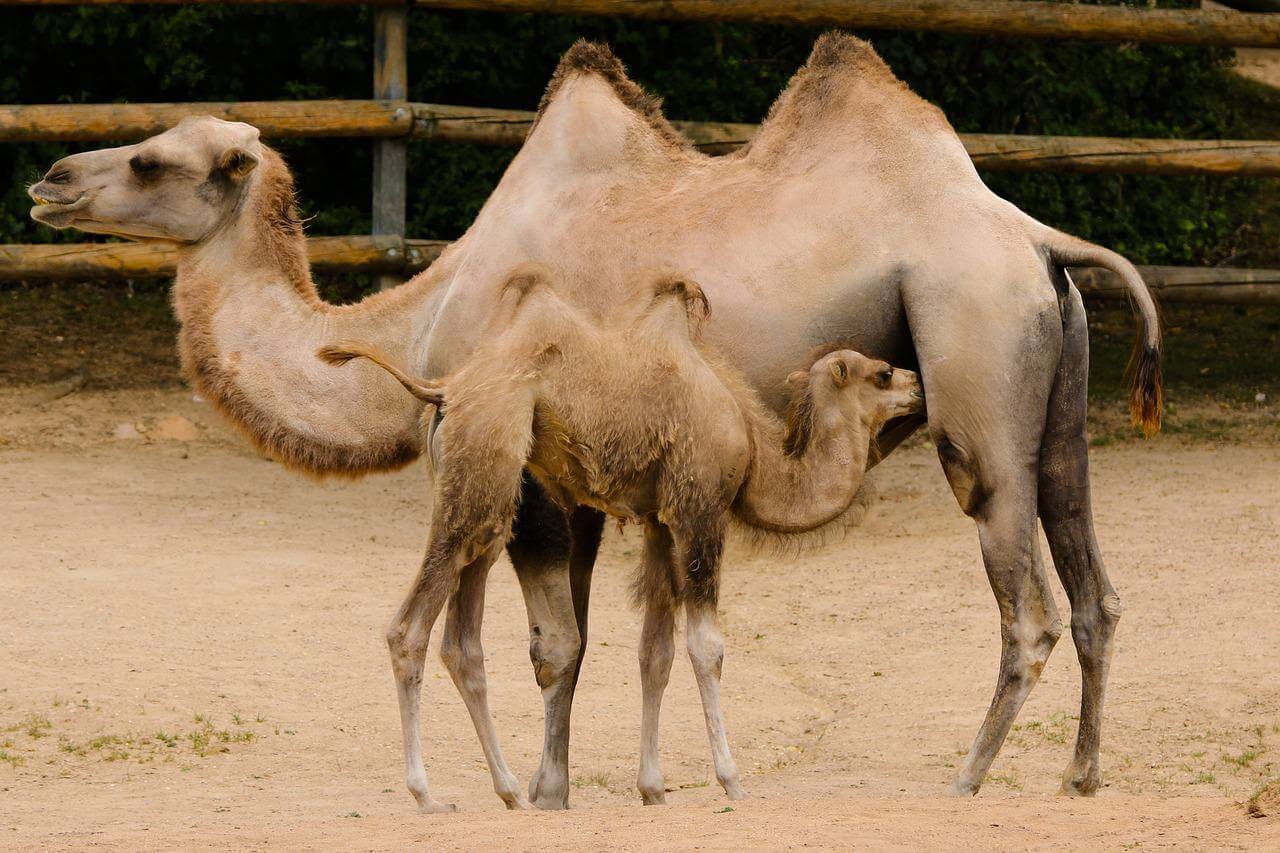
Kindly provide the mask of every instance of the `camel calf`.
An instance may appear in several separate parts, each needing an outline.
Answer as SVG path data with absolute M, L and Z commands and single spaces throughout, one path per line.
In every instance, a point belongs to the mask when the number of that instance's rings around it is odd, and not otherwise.
M 587 505 L 645 527 L 644 557 L 636 581 L 636 597 L 646 610 L 639 652 L 643 693 L 642 748 L 638 785 L 645 803 L 664 802 L 664 786 L 657 749 L 658 712 L 672 662 L 674 617 L 678 605 L 686 611 L 688 648 L 702 700 L 717 778 L 731 800 L 744 796 L 730 752 L 719 697 L 723 644 L 716 613 L 721 555 L 729 516 L 752 529 L 780 535 L 802 534 L 837 522 L 850 511 L 862 479 L 872 439 L 886 420 L 922 409 L 918 376 L 848 350 L 833 349 L 789 377 L 794 399 L 785 425 L 762 405 L 736 372 L 696 342 L 696 327 L 709 308 L 700 288 L 679 278 L 665 278 L 603 323 L 557 295 L 550 271 L 530 266 L 510 277 L 487 344 L 460 370 L 437 385 L 412 377 L 374 348 L 347 341 L 320 349 L 321 358 L 336 365 L 362 356 L 383 367 L 417 398 L 441 408 L 426 419 L 436 478 L 428 552 L 414 588 L 390 624 L 388 637 L 398 684 L 407 753 L 409 787 L 423 811 L 452 810 L 430 798 L 422 766 L 418 733 L 421 675 L 430 629 L 447 597 L 508 540 L 525 469 L 529 470 L 564 509 Z M 502 758 L 484 695 L 482 654 L 464 662 L 468 644 L 478 644 L 480 613 L 462 621 L 461 638 L 446 638 L 442 654 L 473 716 L 498 792 L 510 808 L 527 806 Z

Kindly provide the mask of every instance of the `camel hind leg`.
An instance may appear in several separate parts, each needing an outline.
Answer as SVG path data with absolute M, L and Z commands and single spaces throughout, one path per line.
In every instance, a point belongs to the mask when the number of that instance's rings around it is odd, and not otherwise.
M 431 630 L 447 599 L 454 597 L 465 568 L 473 569 L 463 590 L 463 600 L 456 609 L 452 633 L 460 651 L 479 647 L 466 635 L 473 631 L 477 640 L 483 599 L 475 596 L 475 573 L 506 541 L 515 508 L 532 425 L 532 401 L 528 399 L 522 415 L 518 399 L 496 399 L 446 416 L 437 431 L 443 458 L 436 480 L 428 548 L 422 565 L 409 593 L 388 626 L 387 637 L 400 708 L 407 785 L 423 813 L 454 811 L 454 806 L 436 801 L 430 794 L 422 756 L 420 708 L 423 671 Z M 486 702 L 479 704 L 480 693 L 469 688 L 484 688 L 482 679 L 459 684 L 483 742 L 492 727 Z
M 1049 406 L 1048 420 L 1041 451 L 1038 483 L 1040 516 L 1055 566 L 1071 603 L 1071 631 L 1081 667 L 1082 687 L 1079 728 L 1072 759 L 1063 777 L 1061 794 L 1092 796 L 1101 784 L 1099 756 L 1103 705 L 1116 625 L 1121 611 L 1120 602 L 1107 576 L 1094 533 L 1089 476 L 1086 423 L 1089 352 L 1087 323 L 1080 295 L 1073 286 L 1063 304 L 1064 345 Z
M 586 650 L 587 614 L 591 577 L 603 527 L 603 514 L 582 506 L 567 515 L 532 478 L 526 475 L 520 505 L 508 550 L 525 602 L 529 627 L 529 654 L 544 701 L 544 744 L 540 763 L 529 784 L 529 800 L 540 809 L 567 809 L 569 784 L 568 757 L 572 700 Z
M 495 791 L 509 809 L 526 809 L 531 807 L 520 790 L 518 782 L 505 761 L 489 708 L 481 633 L 485 596 L 485 585 L 489 571 L 500 550 L 496 545 L 463 570 L 457 590 L 449 601 L 445 627 L 442 638 L 440 655 L 471 717 L 491 774 Z
M 1061 351 L 1061 320 L 1053 292 L 1042 271 L 1033 282 L 1020 283 L 1013 271 L 996 269 L 991 279 L 1011 295 L 996 301 L 984 297 L 985 282 L 923 286 L 903 292 L 925 386 L 930 431 L 951 488 L 965 513 L 976 521 L 984 565 L 1000 614 L 1001 656 L 994 695 L 977 735 L 951 789 L 955 795 L 975 795 L 1044 666 L 1062 630 L 1040 554 L 1037 526 L 1037 483 L 1047 407 Z

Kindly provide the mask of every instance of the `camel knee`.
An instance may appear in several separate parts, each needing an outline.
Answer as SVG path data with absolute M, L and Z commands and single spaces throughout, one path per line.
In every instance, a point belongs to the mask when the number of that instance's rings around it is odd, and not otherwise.
M 691 663 L 696 672 L 709 673 L 719 678 L 722 671 L 724 652 L 724 645 L 722 637 L 716 632 L 704 629 L 700 630 L 690 630 L 687 639 L 687 649 Z
M 1119 597 L 1113 591 L 1084 606 L 1072 607 L 1071 626 L 1073 639 L 1082 658 L 1097 658 L 1105 653 L 1111 642 L 1123 609 Z
M 447 630 L 441 640 L 440 658 L 454 682 L 465 690 L 476 691 L 484 688 L 483 667 L 483 654 L 476 644 L 462 641 Z
M 1037 681 L 1053 650 L 1063 632 L 1063 627 L 1060 619 L 1054 618 L 1047 620 L 1037 620 L 1035 624 L 1017 625 L 1006 634 L 1007 659 L 1011 665 L 1009 675 L 1014 682 L 1026 680 L 1032 683 Z
M 661 689 L 665 689 L 669 681 L 670 672 L 674 657 L 674 650 L 670 642 L 664 645 L 652 643 L 642 643 L 638 654 L 641 674 L 645 684 Z
M 945 476 L 962 511 L 971 517 L 976 516 L 984 502 L 986 495 L 986 491 L 981 484 L 977 462 L 968 451 L 955 443 L 945 434 L 934 435 L 938 454 Z
M 577 667 L 581 646 L 581 642 L 575 628 L 573 633 L 547 633 L 540 626 L 534 625 L 530 630 L 529 654 L 535 673 L 536 680 L 540 688 L 545 689 L 572 677 Z
M 398 673 L 406 669 L 420 664 L 425 657 L 427 646 L 427 640 L 397 621 L 389 625 L 384 634 L 392 660 L 393 666 Z

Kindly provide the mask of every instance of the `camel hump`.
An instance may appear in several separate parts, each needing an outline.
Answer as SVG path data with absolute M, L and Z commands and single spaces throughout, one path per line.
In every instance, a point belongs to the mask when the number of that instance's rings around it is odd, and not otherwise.
M 869 42 L 847 33 L 833 30 L 824 33 L 816 40 L 804 67 L 815 70 L 828 69 L 856 69 L 861 73 L 875 73 L 895 79 L 892 71 Z
M 954 138 L 955 134 L 942 111 L 910 90 L 893 72 L 870 43 L 846 33 L 831 31 L 818 38 L 805 64 L 795 74 L 771 108 L 754 142 L 746 149 L 758 156 L 785 155 L 815 144 L 823 151 L 830 145 L 872 148 L 900 145 L 902 141 L 934 136 L 939 131 Z M 956 149 L 968 161 L 961 146 Z
M 563 55 L 540 101 L 534 126 L 540 122 L 550 106 L 560 97 L 568 82 L 576 77 L 583 76 L 594 78 L 604 83 L 623 107 L 638 118 L 666 144 L 681 149 L 693 150 L 691 143 L 668 122 L 662 111 L 662 100 L 630 79 L 623 64 L 607 45 L 580 39 Z

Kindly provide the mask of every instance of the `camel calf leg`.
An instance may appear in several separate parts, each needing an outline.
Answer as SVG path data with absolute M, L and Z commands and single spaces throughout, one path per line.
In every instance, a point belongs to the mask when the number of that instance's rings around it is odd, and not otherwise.
M 718 577 L 724 537 L 722 519 L 718 529 L 702 528 L 695 537 L 678 539 L 678 551 L 686 572 L 684 599 L 686 615 L 686 640 L 688 652 L 702 701 L 705 721 L 717 779 L 731 800 L 743 799 L 746 795 L 740 784 L 739 773 L 730 751 L 720 696 L 720 684 L 724 652 L 724 646 L 717 615 Z
M 646 524 L 645 543 L 641 580 L 645 609 L 644 622 L 638 650 L 642 691 L 641 753 L 637 781 L 637 786 L 646 805 L 665 804 L 665 780 L 660 765 L 659 742 L 659 719 L 663 695 L 668 683 L 674 656 L 674 621 L 675 603 L 672 590 L 672 539 L 667 527 L 653 520 Z
M 447 599 L 454 598 L 444 658 L 473 718 L 500 794 L 509 792 L 510 773 L 501 757 L 488 711 L 479 636 L 484 574 L 509 536 L 531 433 L 533 398 L 516 390 L 505 399 L 495 397 L 446 415 L 434 435 L 441 449 L 426 557 L 411 590 L 386 630 L 399 697 L 406 766 L 406 782 L 422 813 L 453 811 L 454 806 L 438 802 L 429 795 L 421 748 L 420 705 L 423 667 L 431 630 Z M 527 418 L 520 417 L 520 403 L 524 402 Z M 465 569 L 469 571 L 462 586 L 458 586 Z
M 495 791 L 509 809 L 526 809 L 531 807 L 521 792 L 516 778 L 509 768 L 502 753 L 489 708 L 481 633 L 485 595 L 485 582 L 499 549 L 493 548 L 463 570 L 458 589 L 450 599 L 442 641 L 440 655 L 470 714 L 492 776 Z
M 452 804 L 438 802 L 430 795 L 422 752 L 420 730 L 420 708 L 422 677 L 430 632 L 461 567 L 460 556 L 456 551 L 429 548 L 428 554 L 409 594 L 389 624 L 386 635 L 396 682 L 401 721 L 407 786 L 417 803 L 420 813 L 452 812 L 456 807 Z
M 705 722 L 712 751 L 714 769 L 717 779 L 731 800 L 743 799 L 746 795 L 740 784 L 739 774 L 729 748 L 725 722 L 720 700 L 720 684 L 724 647 L 714 604 L 695 604 L 691 602 L 686 605 L 686 638 L 688 651 L 703 704 Z

